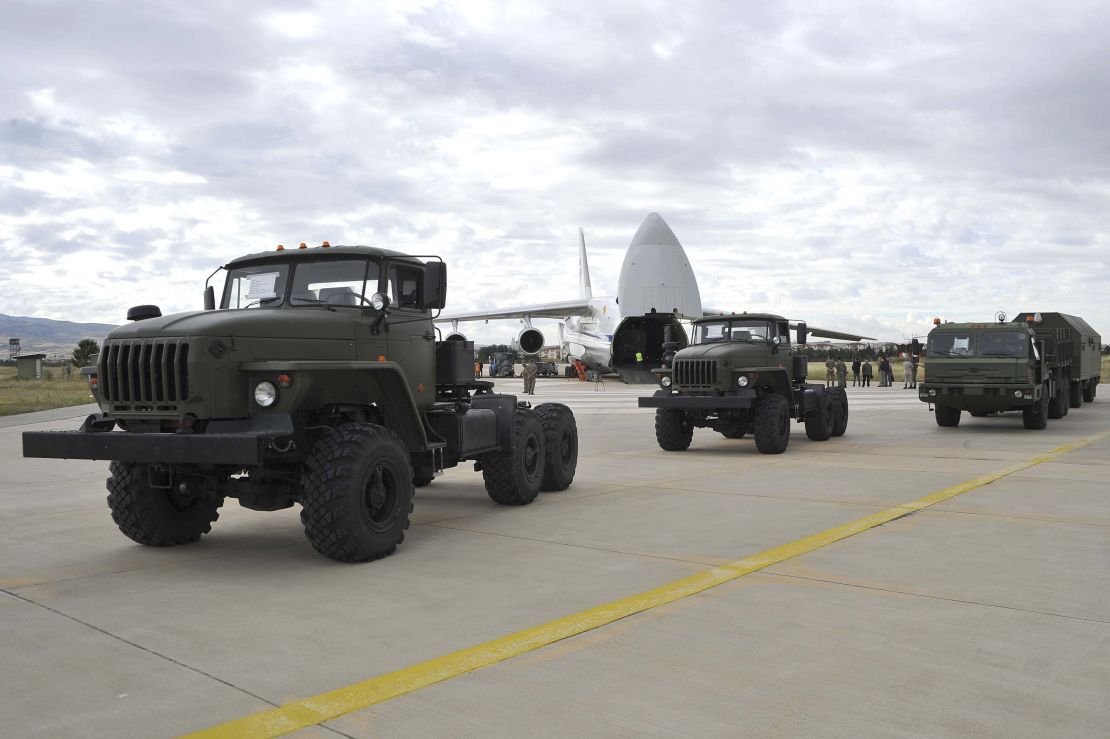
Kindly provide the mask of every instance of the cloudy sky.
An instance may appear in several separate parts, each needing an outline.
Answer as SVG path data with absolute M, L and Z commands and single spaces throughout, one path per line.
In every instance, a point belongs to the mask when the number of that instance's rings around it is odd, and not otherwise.
M 585 227 L 596 294 L 614 293 L 623 252 L 646 212 L 659 210 L 685 245 L 707 306 L 770 311 L 892 339 L 927 331 L 932 316 L 964 321 L 1028 308 L 1078 313 L 1110 335 L 1110 4 L 1103 2 L 594 2 L 194 2 L 5 0 L 0 6 L 0 313 L 120 323 L 129 304 L 158 303 L 164 312 L 200 308 L 203 282 L 213 268 L 240 254 L 302 241 L 370 244 L 443 256 L 450 264 L 449 308 L 457 311 L 577 297 L 576 227 Z M 515 326 L 474 326 L 481 341 L 507 340 Z

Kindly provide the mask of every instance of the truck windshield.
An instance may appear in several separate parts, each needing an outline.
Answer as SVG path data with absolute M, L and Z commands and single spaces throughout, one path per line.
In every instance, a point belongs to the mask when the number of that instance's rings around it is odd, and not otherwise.
M 986 357 L 990 356 L 1023 358 L 1027 356 L 1028 337 L 1022 332 L 1008 331 L 1010 332 L 988 332 L 981 335 L 979 347 L 979 355 Z
M 280 305 L 283 301 L 289 269 L 288 263 L 271 263 L 269 264 L 235 268 L 229 271 L 220 308 L 241 309 Z
M 772 324 L 765 320 L 749 319 L 735 319 L 700 323 L 695 325 L 694 344 L 716 343 L 729 341 L 738 342 L 769 341 L 774 334 Z
M 943 332 L 934 332 L 929 336 L 927 350 L 927 357 L 971 356 L 975 353 L 976 337 L 973 333 Z
M 369 296 L 378 290 L 379 262 L 365 259 L 330 259 L 325 261 L 306 262 L 297 264 L 294 272 L 289 303 L 294 306 L 314 305 L 353 306 L 369 304 Z

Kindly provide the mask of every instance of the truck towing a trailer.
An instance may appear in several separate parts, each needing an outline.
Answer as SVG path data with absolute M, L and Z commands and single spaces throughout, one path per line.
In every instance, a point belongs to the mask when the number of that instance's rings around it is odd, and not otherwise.
M 919 399 L 933 408 L 938 426 L 953 427 L 959 425 L 963 410 L 975 418 L 1020 409 L 1026 429 L 1044 429 L 1049 419 L 1061 419 L 1072 409 L 1094 400 L 1100 378 L 1101 337 L 1081 318 L 1057 312 L 1021 312 L 1009 323 L 1001 312 L 996 323 L 945 323 L 936 325 L 928 336 L 924 380 L 919 386 Z
M 252 254 L 230 261 L 218 310 L 213 288 L 205 287 L 205 311 L 163 316 L 157 306 L 138 306 L 128 311 L 130 323 L 108 334 L 94 366 L 83 369 L 100 409 L 76 431 L 23 433 L 24 457 L 110 460 L 108 505 L 121 532 L 143 545 L 168 546 L 194 542 L 209 530 L 227 496 L 254 510 L 273 511 L 299 504 L 307 538 L 319 553 L 339 561 L 369 561 L 391 554 L 404 538 L 413 505 L 414 487 L 426 486 L 446 469 L 470 460 L 482 472 L 488 496 L 501 505 L 532 503 L 539 491 L 565 490 L 574 478 L 579 443 L 574 415 L 564 404 L 546 403 L 533 408 L 511 395 L 494 394 L 492 383 L 474 379 L 472 341 L 437 341 L 432 319 L 446 303 L 446 265 L 436 256 L 429 261 L 380 248 L 324 245 Z

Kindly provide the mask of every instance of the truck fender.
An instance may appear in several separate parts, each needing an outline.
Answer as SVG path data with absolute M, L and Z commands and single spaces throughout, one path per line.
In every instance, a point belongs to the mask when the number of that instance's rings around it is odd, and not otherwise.
M 399 365 L 393 362 L 296 360 L 287 362 L 273 361 L 244 362 L 240 368 L 257 376 L 285 372 L 291 373 L 294 378 L 293 391 L 303 393 L 299 402 L 301 408 L 319 408 L 331 403 L 376 404 L 383 414 L 383 425 L 399 435 L 410 453 L 428 449 L 428 440 L 420 412 L 417 408 L 404 374 Z M 298 375 L 309 377 L 309 382 L 298 385 Z M 331 395 L 332 388 L 345 388 L 339 395 Z M 328 378 L 327 382 L 315 382 L 320 375 Z

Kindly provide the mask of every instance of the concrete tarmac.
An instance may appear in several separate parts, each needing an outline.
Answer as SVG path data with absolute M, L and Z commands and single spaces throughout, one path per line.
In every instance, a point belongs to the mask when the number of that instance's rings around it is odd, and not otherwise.
M 1018 415 L 964 420 L 957 429 L 940 429 L 912 390 L 848 388 L 851 416 L 845 437 L 812 443 L 796 423 L 785 455 L 759 455 L 750 439 L 732 440 L 698 429 L 690 451 L 668 454 L 655 446 L 652 411 L 636 409 L 635 398 L 651 387 L 540 379 L 534 402 L 566 401 L 578 418 L 582 453 L 573 487 L 521 508 L 495 506 L 469 464 L 456 468 L 417 493 L 413 525 L 397 554 L 376 563 L 343 566 L 318 556 L 304 538 L 297 510 L 257 513 L 227 501 L 212 532 L 196 545 L 159 550 L 134 544 L 115 529 L 104 501 L 107 463 L 22 459 L 21 431 L 76 428 L 87 407 L 0 419 L 0 713 L 7 736 L 167 737 L 198 730 L 357 682 L 637 593 L 857 519 L 1110 430 L 1110 398 L 1099 398 L 1039 431 L 1026 431 Z M 1105 736 L 1110 713 L 1110 435 L 937 505 L 700 593 L 298 732 L 298 736 L 628 736 Z M 499 391 L 520 392 L 520 378 L 497 381 Z

